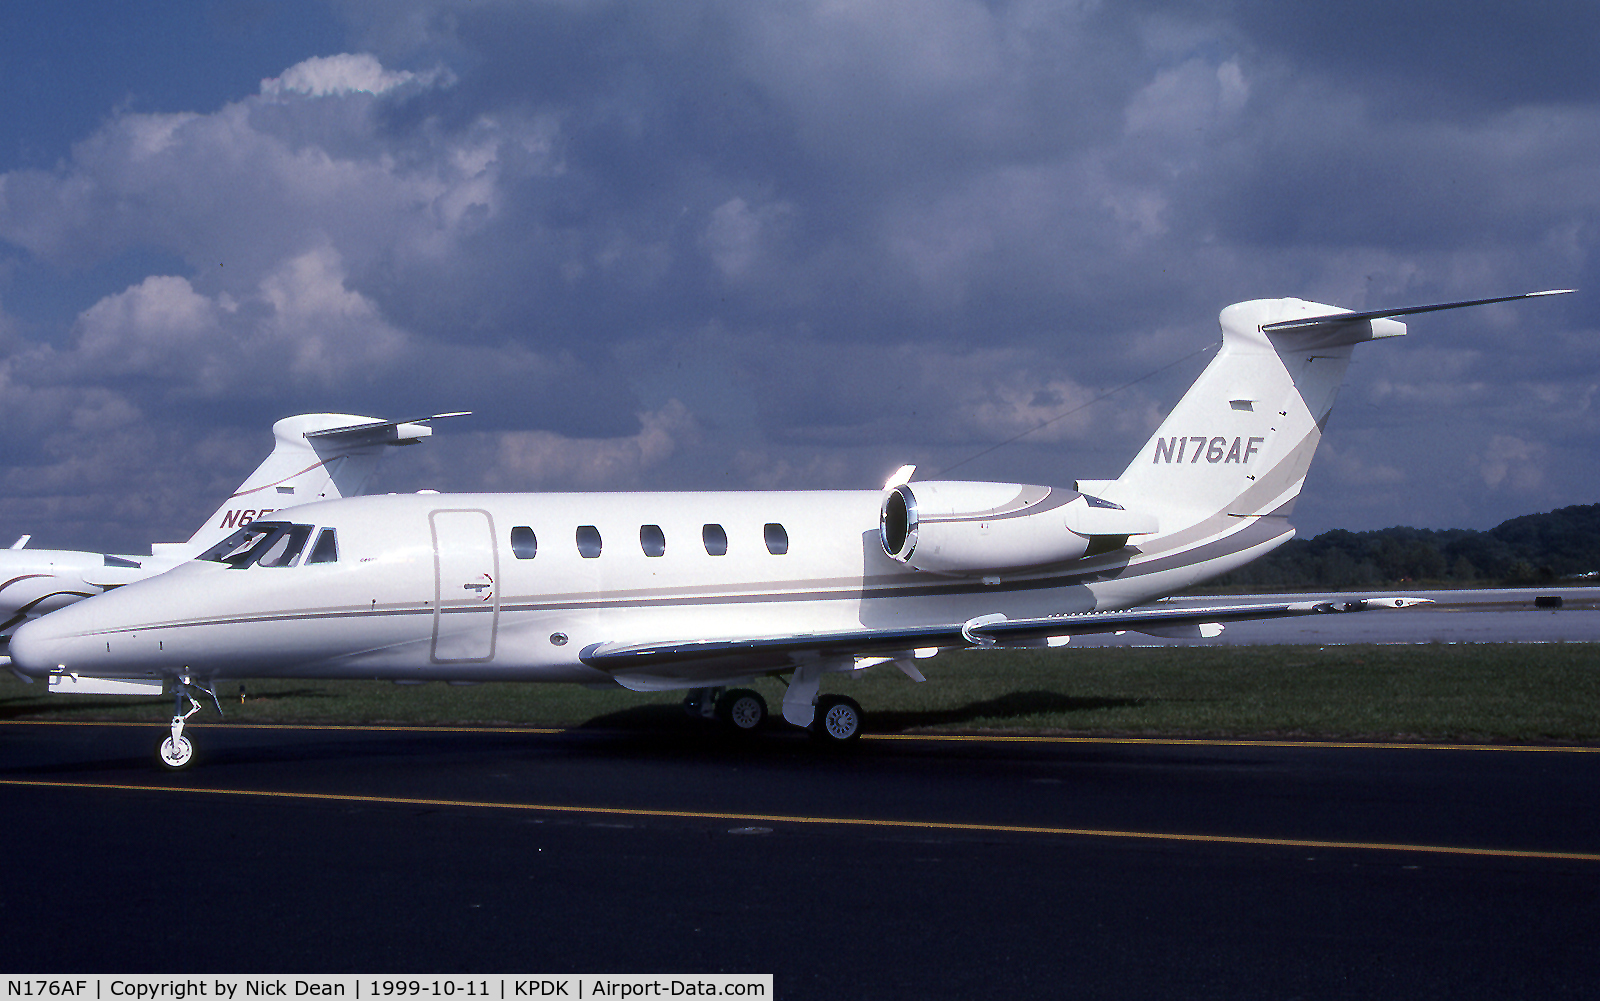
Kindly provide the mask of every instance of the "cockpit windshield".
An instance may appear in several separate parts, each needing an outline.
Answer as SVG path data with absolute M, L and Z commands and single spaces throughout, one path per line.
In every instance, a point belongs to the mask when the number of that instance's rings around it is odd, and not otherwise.
M 224 563 L 239 570 L 256 565 L 266 567 L 287 567 L 295 565 L 314 526 L 274 522 L 255 521 L 245 526 L 197 558 L 201 560 Z

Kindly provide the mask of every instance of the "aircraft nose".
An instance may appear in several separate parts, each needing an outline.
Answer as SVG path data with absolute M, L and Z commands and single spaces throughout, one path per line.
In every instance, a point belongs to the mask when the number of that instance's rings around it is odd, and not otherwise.
M 11 638 L 8 651 L 14 668 L 23 674 L 33 677 L 45 677 L 59 665 L 56 656 L 60 638 L 53 624 L 49 622 L 49 615 L 25 622 L 15 630 Z

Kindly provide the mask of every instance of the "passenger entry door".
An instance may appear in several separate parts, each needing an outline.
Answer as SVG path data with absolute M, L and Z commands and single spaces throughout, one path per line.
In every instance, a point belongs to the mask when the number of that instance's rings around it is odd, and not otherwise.
M 498 566 L 492 520 L 484 510 L 437 510 L 430 514 L 436 576 L 432 647 L 432 660 L 436 663 L 480 662 L 493 659 L 498 615 Z

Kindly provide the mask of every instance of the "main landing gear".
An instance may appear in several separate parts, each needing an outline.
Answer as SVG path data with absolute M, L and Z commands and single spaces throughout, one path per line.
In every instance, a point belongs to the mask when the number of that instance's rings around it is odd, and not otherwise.
M 756 691 L 745 689 L 700 688 L 691 690 L 684 701 L 684 708 L 689 715 L 709 719 L 714 719 L 735 734 L 747 735 L 761 729 L 767 722 L 769 715 L 765 699 Z
M 761 728 L 767 720 L 768 712 L 766 702 L 758 692 L 746 689 L 734 689 L 724 693 L 716 700 L 715 711 L 717 719 L 736 734 L 749 734 Z
M 819 698 L 816 707 L 816 717 L 811 727 L 812 736 L 826 745 L 841 746 L 858 741 L 861 733 L 862 709 L 856 701 L 846 696 L 838 695 L 827 695 Z
M 171 770 L 182 770 L 192 763 L 194 755 L 194 744 L 184 733 L 185 722 L 188 718 L 201 710 L 202 706 L 191 694 L 190 687 L 196 688 L 210 696 L 219 716 L 223 715 L 214 690 L 194 682 L 189 676 L 183 676 L 174 689 L 174 714 L 171 722 L 170 733 L 158 746 L 157 756 L 162 765 Z M 183 712 L 183 703 L 186 698 L 189 704 L 188 710 Z
M 793 682 L 784 700 L 784 719 L 807 730 L 823 745 L 839 746 L 852 743 L 860 738 L 863 715 L 859 704 L 848 696 L 836 695 L 816 696 L 814 679 L 802 679 L 798 691 Z M 695 689 L 690 692 L 683 705 L 690 715 L 717 720 L 727 730 L 738 735 L 748 735 L 764 727 L 769 719 L 768 704 L 758 692 L 747 689 Z M 811 692 L 805 691 L 809 681 Z

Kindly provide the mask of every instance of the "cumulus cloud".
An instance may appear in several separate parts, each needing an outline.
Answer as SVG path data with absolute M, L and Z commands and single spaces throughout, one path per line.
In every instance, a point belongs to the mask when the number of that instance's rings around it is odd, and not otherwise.
M 302 94 L 313 97 L 340 95 L 361 92 L 377 95 L 407 84 L 431 85 L 435 80 L 448 75 L 441 70 L 421 74 L 408 71 L 386 70 L 376 57 L 368 53 L 345 53 L 324 57 L 314 57 L 289 68 L 282 76 L 263 80 L 259 91 L 264 95 Z
M 1489 441 L 1479 467 L 1484 483 L 1492 489 L 1503 487 L 1513 491 L 1525 493 L 1536 489 L 1544 479 L 1544 463 L 1549 449 L 1541 443 L 1525 441 L 1511 435 L 1495 435 Z
M 242 297 L 223 290 L 210 296 L 199 293 L 189 279 L 179 276 L 154 276 L 96 303 L 78 317 L 73 350 L 54 354 L 57 364 L 84 381 L 137 378 L 176 387 L 178 395 L 236 399 L 242 396 L 284 396 L 311 386 L 328 390 L 349 379 L 387 375 L 412 352 L 411 339 L 385 322 L 371 301 L 347 287 L 338 254 L 326 245 L 286 260 Z
M 1230 301 L 1288 294 L 1354 308 L 1473 297 L 1536 287 L 1592 285 L 1600 208 L 1600 93 L 1552 14 L 1492 26 L 1507 48 L 1546 51 L 1558 92 L 1480 46 L 1485 21 L 1456 13 L 1423 50 L 1349 27 L 1367 17 L 1404 29 L 1409 14 L 1365 2 L 1330 22 L 1203 0 L 1133 3 L 692 0 L 672 5 L 353 0 L 349 39 L 202 108 L 113 109 L 53 167 L 0 173 L 0 238 L 8 261 L 57 278 L 66 319 L 0 329 L 7 491 L 25 482 L 88 483 L 66 457 L 95 451 L 90 425 L 143 422 L 164 451 L 250 440 L 274 418 L 300 410 L 477 411 L 476 444 L 411 464 L 437 487 L 875 484 L 894 457 L 950 463 L 1040 424 L 1046 427 L 986 460 L 981 476 L 1037 481 L 1039 448 L 1061 453 L 1055 468 L 1114 476 L 1199 365 L 1083 405 L 1216 341 L 1215 313 Z M 1554 413 L 1570 428 L 1593 429 L 1592 307 L 1545 304 L 1413 322 L 1411 344 L 1362 347 L 1330 433 L 1328 474 L 1354 489 L 1304 498 L 1297 516 L 1313 528 L 1461 515 L 1456 498 L 1485 486 L 1522 504 L 1582 503 L 1595 486 L 1565 459 L 1584 447 L 1549 431 Z M 1517 513 L 1508 500 L 1467 515 L 1475 526 Z M 1485 54 L 1483 79 L 1467 79 L 1456 56 Z M 135 443 L 153 467 L 172 474 L 177 460 Z
M 659 410 L 640 414 L 641 430 L 635 435 L 609 439 L 573 439 L 545 432 L 507 432 L 499 435 L 494 480 L 532 490 L 551 485 L 597 489 L 637 486 L 650 469 L 667 461 L 687 438 L 692 440 L 697 428 L 692 417 L 681 403 L 671 400 Z
M 704 238 L 705 246 L 724 278 L 737 279 L 747 274 L 762 257 L 764 245 L 773 240 L 794 210 L 792 205 L 782 202 L 752 207 L 743 197 L 734 197 L 711 211 Z

